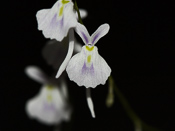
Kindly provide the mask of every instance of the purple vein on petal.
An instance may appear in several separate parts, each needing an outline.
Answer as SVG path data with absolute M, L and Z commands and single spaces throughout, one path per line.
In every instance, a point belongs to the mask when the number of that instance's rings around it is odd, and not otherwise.
M 85 74 L 87 69 L 86 63 L 84 61 L 84 64 L 82 68 L 82 74 Z
M 54 26 L 58 25 L 57 18 L 57 12 L 52 19 L 50 24 L 51 24 L 52 27 L 56 27 Z
M 93 76 L 94 75 L 94 71 L 93 62 L 92 65 L 89 67 L 87 67 L 85 61 L 84 64 L 82 68 L 82 74 L 89 74 Z
M 94 75 L 94 71 L 93 62 L 90 68 L 90 71 L 91 75 Z
M 86 44 L 88 44 L 88 41 L 89 43 L 87 36 L 83 33 L 85 32 L 81 32 L 81 35 L 82 33 L 84 40 L 85 38 Z
M 96 37 L 93 37 L 92 44 L 94 44 L 94 42 L 98 37 L 100 34 L 101 33 L 99 33 L 94 36 Z
M 64 24 L 64 17 L 62 17 L 61 21 L 60 25 L 61 23 L 61 28 L 63 28 Z
M 55 111 L 56 110 L 54 105 L 53 104 L 43 103 L 44 104 L 43 107 L 44 111 Z

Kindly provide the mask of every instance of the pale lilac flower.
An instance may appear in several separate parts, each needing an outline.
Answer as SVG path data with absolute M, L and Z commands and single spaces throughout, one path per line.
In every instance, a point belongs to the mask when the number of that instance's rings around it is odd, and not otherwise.
M 42 30 L 43 34 L 46 38 L 55 39 L 59 41 L 63 41 L 61 40 L 66 36 L 67 36 L 69 29 L 72 28 L 76 27 L 77 23 L 77 19 L 76 14 L 73 8 L 73 2 L 70 0 L 58 0 L 53 6 L 51 9 L 43 9 L 37 12 L 36 17 L 37 17 L 38 27 L 39 30 Z
M 109 26 L 108 24 L 104 24 L 102 25 L 90 36 L 85 26 L 81 24 L 78 23 L 76 29 L 75 29 L 78 34 L 82 39 L 86 45 L 82 47 L 82 48 L 81 52 L 75 55 L 70 59 L 71 55 L 68 51 L 69 57 L 69 59 L 67 59 L 67 63 L 63 63 L 62 66 L 66 67 L 66 70 L 70 79 L 71 80 L 75 82 L 80 86 L 84 86 L 87 88 L 86 91 L 86 95 L 88 106 L 91 112 L 92 117 L 95 118 L 95 115 L 93 103 L 91 98 L 90 87 L 93 88 L 100 84 L 105 84 L 106 81 L 110 75 L 111 71 L 111 70 L 107 63 L 106 62 L 98 53 L 97 47 L 95 45 L 100 38 L 107 34 L 109 30 Z M 64 68 L 60 69 L 59 69 L 57 74 L 56 77 L 57 79 L 60 75 L 60 72 L 64 72 Z M 74 47 L 69 47 L 72 48 Z M 69 49 L 72 50 L 74 49 Z
M 98 85 L 101 84 L 105 84 L 106 81 L 110 75 L 111 71 L 110 67 L 108 65 L 104 59 L 98 54 L 98 50 L 96 46 L 95 45 L 100 38 L 107 34 L 109 30 L 109 26 L 108 24 L 104 24 L 102 25 L 90 36 L 87 30 L 84 25 L 80 24 L 78 24 L 76 28 L 76 31 L 85 43 L 85 46 L 83 46 L 81 52 L 73 56 L 70 60 L 67 66 L 66 70 L 70 79 L 71 80 L 75 82 L 80 86 L 84 86 L 87 88 L 91 87 L 94 88 Z
M 69 46 L 68 53 L 65 59 L 59 69 L 58 74 L 57 72 L 57 77 L 59 77 L 65 69 L 68 62 L 72 55 L 74 46 L 74 32 L 72 28 L 76 27 L 77 23 L 77 15 L 74 10 L 73 7 L 73 2 L 70 0 L 58 0 L 53 6 L 51 9 L 43 9 L 37 12 L 36 17 L 37 17 L 38 25 L 38 29 L 43 31 L 44 36 L 47 38 L 55 39 L 59 41 L 62 41 L 64 37 L 66 37 L 69 31 Z M 87 14 L 86 10 L 82 10 L 84 9 L 80 10 L 80 14 L 83 18 L 87 16 Z
M 68 99 L 67 92 L 67 87 L 64 81 L 63 80 L 59 86 L 58 86 L 54 80 L 53 78 L 49 79 L 39 68 L 32 66 L 28 66 L 25 71 L 28 76 L 38 82 L 42 84 L 43 84 L 38 95 L 37 95 L 33 98 L 27 101 L 26 106 L 26 111 L 30 118 L 32 118 L 36 119 L 41 122 L 45 124 L 52 125 L 56 125 L 63 121 L 68 121 L 70 118 L 71 111 L 69 106 L 67 102 L 67 97 Z
M 62 73 L 64 69 L 65 71 L 66 66 L 64 65 L 67 65 L 68 61 L 71 57 L 73 52 L 74 46 L 74 31 L 75 30 L 71 29 L 69 31 L 69 36 L 64 38 L 61 42 L 60 39 L 58 39 L 55 37 L 61 34 L 57 34 L 56 36 L 52 37 L 54 38 L 59 41 L 58 44 L 64 44 L 64 45 L 60 45 L 60 46 L 64 46 L 66 44 L 69 43 L 68 51 L 68 55 L 67 53 L 66 57 L 60 67 L 59 62 L 57 63 L 55 58 L 56 58 L 55 56 L 51 58 L 52 54 L 57 54 L 60 52 L 57 53 L 56 51 L 57 51 L 55 48 L 50 55 L 46 56 L 45 54 L 46 54 L 48 53 L 44 53 L 43 52 L 44 56 L 48 62 L 49 64 L 54 66 L 54 68 L 57 67 L 57 69 L 59 64 L 59 71 L 57 75 L 59 77 Z M 86 10 L 82 9 L 80 9 L 80 14 L 82 18 L 83 18 L 87 17 L 87 13 L 88 14 Z M 45 29 L 45 28 L 44 27 L 43 32 L 50 32 L 49 34 L 51 34 L 53 33 L 53 30 L 47 30 L 48 28 Z M 44 11 L 42 10 L 40 11 L 39 11 L 37 16 L 44 15 L 41 13 L 39 13 Z M 79 49 L 79 47 L 75 42 L 75 49 Z M 39 27 L 41 25 L 39 21 L 39 16 L 38 18 L 38 23 Z M 75 18 L 78 19 L 78 15 L 76 14 Z M 49 18 L 51 14 L 48 14 L 48 16 Z M 45 51 L 46 52 L 48 52 L 47 48 Z M 56 48 L 58 49 L 59 47 L 59 45 Z M 49 46 L 51 47 L 50 49 L 54 46 Z M 68 17 L 67 15 L 64 17 Z M 46 22 L 48 21 L 46 18 Z M 68 21 L 72 21 L 71 19 Z M 50 25 L 49 23 L 49 27 L 50 29 Z M 59 29 L 59 25 L 57 28 Z M 48 36 L 51 38 L 53 38 L 49 36 L 51 35 Z M 67 9 L 66 7 L 65 11 Z M 74 19 L 73 17 L 72 19 Z M 67 36 L 66 34 L 65 36 Z M 49 61 L 48 59 L 49 57 Z

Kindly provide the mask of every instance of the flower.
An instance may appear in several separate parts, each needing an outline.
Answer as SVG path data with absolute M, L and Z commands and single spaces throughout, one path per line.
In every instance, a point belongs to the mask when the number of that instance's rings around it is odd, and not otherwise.
M 38 11 L 36 15 L 38 24 L 38 29 L 41 30 L 42 30 L 43 34 L 46 38 L 55 39 L 59 41 L 63 41 L 61 40 L 66 36 L 67 36 L 69 29 L 72 28 L 76 27 L 77 23 L 77 19 L 76 14 L 73 8 L 73 2 L 70 0 L 58 0 L 53 6 L 51 9 L 43 9 Z
M 110 68 L 104 59 L 98 54 L 98 50 L 96 46 L 95 45 L 100 38 L 107 34 L 109 30 L 109 26 L 108 24 L 104 24 L 102 25 L 90 36 L 85 26 L 81 24 L 78 24 L 76 28 L 76 31 L 78 34 L 82 39 L 85 44 L 85 46 L 83 46 L 81 52 L 73 56 L 69 62 L 67 66 L 66 70 L 70 79 L 71 80 L 75 82 L 80 86 L 84 86 L 83 85 L 87 88 L 90 87 L 94 88 L 98 85 L 101 84 L 105 84 L 106 81 L 109 76 L 110 76 L 111 70 Z
M 76 28 L 76 31 L 80 37 L 81 37 L 85 44 L 85 46 L 83 46 L 81 52 L 73 56 L 69 62 L 67 66 L 66 70 L 70 79 L 71 80 L 75 82 L 80 86 L 85 86 L 86 88 L 90 87 L 94 88 L 98 85 L 101 84 L 105 84 L 106 81 L 109 76 L 110 76 L 111 70 L 110 68 L 104 59 L 98 54 L 98 50 L 96 46 L 95 45 L 100 38 L 107 34 L 109 30 L 109 26 L 108 24 L 104 24 L 102 25 L 90 36 L 85 26 L 81 24 L 78 24 Z
M 98 85 L 101 84 L 105 84 L 106 81 L 109 76 L 110 76 L 111 70 L 110 68 L 104 59 L 98 54 L 98 50 L 96 46 L 95 45 L 100 38 L 107 34 L 109 30 L 109 26 L 108 24 L 104 24 L 102 25 L 90 36 L 85 26 L 79 23 L 78 23 L 76 28 L 75 30 L 82 39 L 86 45 L 82 47 L 82 48 L 81 52 L 73 56 L 71 59 L 67 60 L 68 65 L 64 64 L 64 66 L 68 66 L 66 68 L 66 70 L 70 79 L 71 80 L 75 82 L 80 86 L 84 86 L 83 85 L 87 88 L 91 87 L 94 88 Z M 60 77 L 59 76 L 57 72 L 56 78 Z M 74 47 L 69 47 L 72 48 Z
M 77 24 L 78 15 L 74 12 L 73 7 L 73 2 L 72 4 L 71 0 L 65 1 L 67 0 L 58 0 L 51 9 L 45 9 L 38 11 L 36 15 L 38 23 L 38 29 L 43 31 L 43 33 L 46 38 L 55 39 L 61 43 L 65 43 L 66 40 L 63 39 L 65 36 L 67 40 L 67 37 L 66 37 L 69 31 L 69 51 L 63 63 L 60 67 L 60 70 L 58 74 L 59 76 L 62 74 L 62 70 L 65 70 L 66 67 L 62 65 L 67 65 L 67 63 L 68 61 L 72 55 L 74 46 L 74 30 L 69 28 L 74 28 Z M 82 18 L 88 17 L 87 16 L 87 11 L 83 9 L 80 9 L 80 14 Z M 55 65 L 57 66 L 55 63 L 50 63 Z M 53 60 L 52 62 L 54 62 Z M 65 42 L 62 42 L 63 41 Z M 70 50 L 71 49 L 73 50 Z
M 39 68 L 32 66 L 30 66 L 25 69 L 27 75 L 38 82 L 43 84 L 38 95 L 37 95 L 33 98 L 27 101 L 26 106 L 26 111 L 30 118 L 34 118 L 41 122 L 42 123 L 50 125 L 54 125 L 58 124 L 62 121 L 67 121 L 70 119 L 70 115 L 71 111 L 69 105 L 68 107 L 67 98 L 67 94 L 66 85 L 64 81 L 62 81 L 60 86 L 59 87 L 53 79 L 49 79 Z

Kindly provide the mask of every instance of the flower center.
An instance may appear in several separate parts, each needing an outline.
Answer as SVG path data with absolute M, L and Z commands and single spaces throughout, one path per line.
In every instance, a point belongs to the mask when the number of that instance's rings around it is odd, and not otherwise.
M 49 85 L 47 87 L 47 101 L 50 102 L 52 101 L 52 97 L 51 93 L 53 90 L 53 86 Z
M 62 1 L 62 6 L 60 8 L 59 12 L 59 16 L 62 16 L 63 15 L 64 5 L 68 3 L 69 3 L 69 1 L 63 0 Z
M 62 3 L 63 5 L 69 3 L 69 1 L 63 0 L 62 1 Z
M 53 86 L 49 85 L 47 85 L 47 90 L 52 90 L 53 88 Z
M 87 46 L 86 45 L 86 49 L 89 51 L 92 51 L 94 48 L 94 46 L 91 47 Z
M 52 96 L 53 95 L 49 94 L 47 96 L 47 101 L 50 102 L 52 101 Z
M 87 58 L 87 62 L 90 63 L 91 61 L 91 56 L 90 54 Z

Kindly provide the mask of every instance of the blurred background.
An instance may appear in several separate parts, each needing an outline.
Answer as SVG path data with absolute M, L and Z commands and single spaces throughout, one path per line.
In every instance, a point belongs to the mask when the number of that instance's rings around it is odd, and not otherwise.
M 97 1 L 93 1 L 77 0 L 78 6 L 88 11 L 88 16 L 83 21 L 91 35 L 102 23 L 109 23 L 111 28 L 108 34 L 97 43 L 100 55 L 105 59 L 112 69 L 112 74 L 116 84 L 128 101 L 135 112 L 143 121 L 164 131 L 175 131 L 175 115 L 174 111 L 175 91 L 175 63 L 174 59 L 175 55 L 175 45 L 174 28 L 175 30 L 174 6 L 173 2 L 161 1 L 156 2 L 150 1 L 123 1 L 119 0 Z M 53 74 L 52 68 L 46 63 L 41 54 L 42 49 L 48 40 L 42 34 L 37 28 L 36 13 L 39 9 L 51 8 L 55 0 L 35 0 L 10 1 L 2 5 L 2 11 L 3 16 L 1 22 L 2 33 L 1 40 L 1 78 L 0 99 L 1 103 L 0 110 L 0 131 L 19 131 L 23 130 L 28 131 L 53 131 L 53 127 L 41 124 L 36 120 L 30 120 L 25 111 L 25 107 L 26 101 L 35 96 L 40 89 L 41 85 L 27 77 L 24 71 L 25 67 L 29 65 L 36 65 L 49 75 Z M 117 96 L 115 94 L 115 102 L 111 108 L 107 108 L 105 104 L 108 90 L 108 84 L 99 86 L 92 90 L 92 98 L 94 102 L 94 106 L 97 118 L 93 119 L 87 106 L 84 87 L 78 87 L 77 84 L 71 81 L 67 78 L 69 94 L 73 103 L 73 107 L 74 119 L 71 126 L 72 131 L 93 131 L 97 130 L 104 131 L 134 131 L 134 126 L 124 110 Z M 82 40 L 77 36 L 78 41 L 83 44 Z M 67 126 L 67 123 L 63 123 L 62 127 Z

